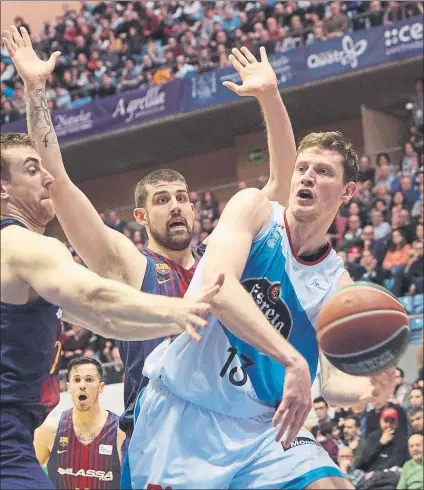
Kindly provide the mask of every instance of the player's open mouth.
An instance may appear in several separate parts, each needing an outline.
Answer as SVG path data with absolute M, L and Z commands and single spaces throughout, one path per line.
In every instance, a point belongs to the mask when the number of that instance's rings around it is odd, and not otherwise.
M 184 228 L 185 230 L 187 227 L 186 222 L 184 218 L 174 218 L 172 219 L 171 219 L 168 225 L 168 228 L 173 229 L 180 229 Z
M 78 398 L 80 402 L 81 401 L 85 401 L 87 400 L 87 396 L 83 394 L 80 394 Z
M 299 201 L 303 203 L 307 203 L 312 201 L 313 197 L 314 197 L 312 191 L 308 189 L 300 189 L 296 195 Z

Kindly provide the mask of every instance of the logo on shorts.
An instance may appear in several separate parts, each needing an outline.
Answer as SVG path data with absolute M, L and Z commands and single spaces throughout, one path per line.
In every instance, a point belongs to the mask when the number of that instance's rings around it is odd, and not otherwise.
M 282 446 L 284 451 L 287 451 L 298 446 L 309 445 L 315 445 L 319 446 L 319 443 L 315 440 L 310 438 L 304 437 L 296 437 L 292 443 L 291 442 L 290 447 L 286 448 Z
M 59 441 L 59 445 L 63 447 L 69 446 L 68 445 L 68 437 L 60 437 Z

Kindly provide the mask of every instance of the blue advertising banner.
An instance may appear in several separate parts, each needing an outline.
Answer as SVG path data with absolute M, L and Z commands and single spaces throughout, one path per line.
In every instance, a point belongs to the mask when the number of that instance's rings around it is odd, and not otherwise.
M 177 80 L 164 85 L 155 85 L 147 89 L 125 92 L 112 96 L 100 99 L 95 102 L 70 110 L 57 110 L 52 113 L 52 119 L 58 138 L 61 143 L 80 139 L 105 132 L 121 129 L 135 125 L 139 125 L 156 119 L 180 112 L 181 108 L 181 94 L 182 88 L 181 81 Z M 27 132 L 26 123 L 24 119 L 2 126 L 2 132 Z
M 367 30 L 360 31 L 323 42 L 319 42 L 283 53 L 275 53 L 268 58 L 276 72 L 280 89 L 296 86 L 341 74 L 354 72 L 366 68 L 421 55 L 423 51 L 423 18 L 419 16 L 386 26 L 382 26 Z M 240 83 L 240 77 L 231 67 L 212 72 L 193 76 L 184 80 L 182 107 L 183 111 L 191 111 L 220 104 L 224 104 L 237 100 L 238 96 L 223 86 L 222 82 L 228 80 Z

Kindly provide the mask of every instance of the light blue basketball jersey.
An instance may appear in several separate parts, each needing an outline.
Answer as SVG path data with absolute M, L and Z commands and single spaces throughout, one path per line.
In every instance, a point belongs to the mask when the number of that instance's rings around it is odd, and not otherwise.
M 185 332 L 172 342 L 166 341 L 156 348 L 145 362 L 144 374 L 151 379 L 156 379 L 160 376 L 162 381 L 171 392 L 188 401 L 213 411 L 239 418 L 248 418 L 272 412 L 282 396 L 286 368 L 235 336 L 215 316 L 210 316 L 208 329 L 201 329 L 202 343 L 194 343 Z M 268 223 L 254 239 L 241 282 L 273 327 L 291 343 L 304 357 L 308 363 L 312 382 L 315 378 L 318 361 L 318 347 L 314 325 L 316 317 L 324 301 L 336 290 L 340 278 L 344 271 L 343 263 L 332 248 L 316 262 L 304 262 L 292 252 L 284 208 L 274 201 L 272 215 Z M 208 251 L 200 262 L 192 280 L 189 291 L 201 288 L 205 262 Z

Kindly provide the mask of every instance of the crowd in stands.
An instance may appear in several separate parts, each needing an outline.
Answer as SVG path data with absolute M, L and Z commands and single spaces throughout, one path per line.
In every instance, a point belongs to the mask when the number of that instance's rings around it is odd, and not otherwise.
M 364 403 L 355 407 L 330 409 L 323 396 L 315 398 L 313 403 L 317 424 L 310 429 L 312 433 L 357 489 L 365 490 L 370 489 L 424 489 L 423 473 L 423 388 L 424 384 L 422 367 L 417 378 L 411 386 L 405 382 L 404 373 L 401 368 L 396 368 L 396 385 L 394 391 L 388 399 L 375 405 Z
M 201 73 L 229 65 L 228 55 L 232 47 L 248 46 L 256 53 L 260 44 L 267 48 L 268 53 L 283 53 L 303 45 L 322 41 L 351 32 L 390 23 L 423 13 L 422 2 L 409 1 L 335 1 L 327 2 L 312 0 L 278 2 L 269 0 L 243 1 L 155 0 L 101 2 L 94 6 L 82 1 L 79 10 L 71 8 L 68 3 L 63 3 L 63 14 L 56 17 L 55 21 L 46 22 L 41 32 L 32 32 L 28 19 L 15 17 L 15 23 L 18 27 L 22 25 L 31 33 L 33 44 L 40 57 L 47 59 L 54 50 L 62 53 L 57 67 L 48 82 L 47 98 L 50 109 L 78 107 L 100 97 L 183 78 L 194 72 Z M 25 114 L 25 89 L 3 47 L 1 66 L 1 124 L 21 119 Z

